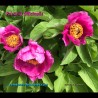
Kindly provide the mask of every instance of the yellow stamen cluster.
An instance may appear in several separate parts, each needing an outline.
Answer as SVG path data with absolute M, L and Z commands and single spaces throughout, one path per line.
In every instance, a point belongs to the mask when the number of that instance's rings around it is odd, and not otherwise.
M 39 63 L 37 60 L 33 59 L 29 60 L 26 62 L 34 65 L 40 64 Z
M 12 35 L 7 37 L 6 40 L 7 45 L 11 47 L 16 47 L 19 43 L 19 36 L 14 34 L 12 34 Z
M 71 25 L 70 28 L 70 35 L 74 37 L 76 39 L 80 38 L 82 36 L 83 32 L 83 28 L 79 23 L 75 23 Z

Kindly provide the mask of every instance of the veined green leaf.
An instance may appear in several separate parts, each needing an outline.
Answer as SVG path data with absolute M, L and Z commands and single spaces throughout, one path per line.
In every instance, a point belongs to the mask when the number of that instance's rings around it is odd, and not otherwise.
M 89 92 L 88 89 L 88 88 L 81 78 L 79 77 L 73 76 L 75 75 L 68 74 L 67 78 L 68 76 L 68 82 L 65 87 L 67 92 L 70 92 L 68 88 L 71 88 L 72 90 L 72 92 Z
M 26 84 L 25 86 L 27 79 L 26 75 L 22 74 L 21 73 L 18 79 L 18 84 L 21 85 L 17 87 L 17 92 L 25 92 L 26 90 Z M 24 86 L 21 86 L 22 85 Z
M 62 92 L 65 88 L 66 81 L 65 80 L 65 73 L 61 72 L 57 79 L 54 81 L 54 92 Z
M 47 23 L 48 22 L 42 22 L 40 23 L 34 27 L 35 28 L 31 31 L 30 36 L 30 38 L 34 40 L 38 40 L 47 29 L 47 25 L 46 27 Z
M 0 20 L 0 27 L 4 27 L 8 25 L 8 23 L 6 21 L 2 20 Z
M 50 29 L 46 31 L 43 35 L 44 39 L 49 39 L 53 38 L 62 32 L 58 31 L 60 30 L 54 29 Z
M 82 61 L 88 65 L 89 67 L 92 66 L 92 60 L 88 52 L 86 45 L 82 45 L 80 46 L 76 46 L 77 51 Z
M 91 67 L 88 67 L 84 64 L 79 65 L 82 66 L 82 69 L 78 72 L 80 76 L 86 84 L 87 86 L 91 88 L 93 92 L 98 92 L 98 75 L 95 69 Z
M 16 86 L 11 84 L 17 84 L 18 84 L 18 80 L 19 74 L 15 74 L 7 76 L 4 78 L 3 87 L 6 92 L 17 92 L 17 85 Z
M 61 63 L 61 65 L 69 64 L 71 62 L 77 57 L 77 51 L 76 53 L 75 48 L 72 47 L 68 50 L 67 51 Z
M 53 90 L 53 85 L 51 81 L 48 76 L 48 75 L 47 76 L 46 73 L 42 79 L 43 83 L 47 84 L 50 89 Z
M 13 74 L 20 73 L 14 69 L 13 66 L 14 65 L 6 65 L 4 66 L 0 66 L 0 76 L 5 76 Z

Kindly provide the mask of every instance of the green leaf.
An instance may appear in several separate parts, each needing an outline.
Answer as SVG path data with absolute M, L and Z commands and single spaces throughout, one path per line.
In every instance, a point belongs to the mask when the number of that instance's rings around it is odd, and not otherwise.
M 55 19 L 51 20 L 48 24 L 48 22 L 41 22 L 35 26 L 33 30 L 31 31 L 30 36 L 31 39 L 36 40 L 40 38 L 43 34 L 46 34 L 44 33 L 48 31 L 46 30 L 52 28 L 56 28 L 60 27 L 61 29 L 61 25 L 63 27 L 65 25 L 66 21 L 66 19 Z
M 56 55 L 59 48 L 59 42 L 58 37 L 56 37 L 52 39 L 41 39 L 41 41 L 39 41 L 40 45 L 43 47 L 44 47 L 45 50 L 50 50 L 54 57 Z M 48 45 L 47 46 L 47 44 L 48 44 Z
M 4 10 L 6 10 L 6 6 L 0 6 L 0 10 L 6 11 Z
M 17 86 L 10 86 L 13 84 L 17 84 L 18 82 L 18 80 L 19 74 L 15 74 L 7 76 L 4 78 L 3 87 L 6 92 L 17 92 Z
M 62 30 L 63 29 L 65 24 L 67 23 L 67 19 L 52 19 L 47 25 L 48 28 L 56 28 Z
M 39 16 L 32 16 L 32 18 L 39 19 L 47 21 L 51 21 L 49 20 L 53 19 L 53 16 L 49 13 L 45 11 L 41 11 L 41 15 L 40 13 Z
M 96 18 L 98 21 L 98 9 L 95 10 L 97 11 L 91 12 Z
M 43 83 L 48 84 L 48 86 L 52 91 L 53 89 L 53 85 L 51 81 L 48 76 L 48 75 L 45 74 L 43 78 L 42 79 Z
M 44 10 L 44 7 L 38 6 L 30 6 L 27 10 L 29 13 L 30 11 L 30 16 L 29 16 L 28 15 L 24 17 L 31 17 L 29 18 L 35 19 L 39 19 L 48 21 L 52 19 L 53 17 L 50 13 Z M 33 14 L 32 15 L 32 13 L 33 13 Z M 36 15 L 36 13 L 37 13 L 37 14 Z
M 5 13 L 5 18 L 8 23 L 15 21 L 13 20 L 18 20 L 19 18 L 19 20 L 23 18 L 23 14 L 25 10 L 25 7 L 23 6 L 8 6 Z M 21 14 L 22 15 L 19 15 L 19 11 Z M 16 13 L 16 15 L 13 14 Z
M 97 61 L 95 62 L 94 62 L 92 67 L 96 70 L 97 74 L 98 72 L 98 61 Z
M 17 86 L 9 86 L 6 91 L 7 92 L 17 92 Z M 13 78 L 15 79 L 11 80 L 10 84 L 17 84 L 17 78 Z
M 64 85 L 67 85 L 65 87 L 68 93 L 69 92 L 71 91 L 68 91 L 68 87 L 72 89 L 72 92 L 88 92 L 88 88 L 81 78 L 79 77 L 73 76 L 75 75 L 68 74 L 68 83 Z
M 69 63 L 67 67 L 66 65 L 66 70 L 68 71 L 72 71 L 77 72 L 81 69 L 80 68 L 77 63 L 70 63 L 70 65 Z
M 5 76 L 18 73 L 19 72 L 14 69 L 12 64 L 10 65 L 8 65 L 0 66 L 0 76 Z
M 4 80 L 4 77 L 0 77 L 0 85 L 2 85 Z
M 76 51 L 74 47 L 73 49 L 73 45 L 70 49 L 68 49 L 60 65 L 63 65 L 71 63 L 77 56 L 77 52 Z
M 0 27 L 4 27 L 8 25 L 8 23 L 6 21 L 2 20 L 0 20 Z
M 94 30 L 94 35 L 90 38 L 96 39 L 94 40 L 98 40 L 98 23 L 96 21 L 93 26 Z
M 45 39 L 49 39 L 53 38 L 62 32 L 58 31 L 60 30 L 54 29 L 50 29 L 46 31 L 43 35 L 43 36 Z
M 88 12 L 95 16 L 98 21 L 98 10 L 97 8 L 95 12 L 94 10 L 94 6 L 79 6 L 85 10 L 90 11 Z
M 3 18 L 4 14 L 4 11 L 0 10 L 0 18 Z
M 83 45 L 79 46 L 76 46 L 76 47 L 78 54 L 83 62 L 87 64 L 89 67 L 92 66 L 92 61 L 90 56 L 88 52 L 88 50 L 86 46 L 87 45 Z
M 60 62 L 59 57 L 55 56 L 54 59 L 54 63 L 48 73 L 54 72 L 60 65 Z
M 19 74 L 11 74 L 13 75 L 9 75 L 4 77 L 3 86 L 4 90 L 6 90 L 6 88 L 10 86 L 11 79 L 12 81 L 16 76 L 18 80 L 18 78 Z
M 88 45 L 87 45 L 89 53 L 92 59 L 92 61 L 97 57 L 98 53 L 98 49 L 96 43 L 92 43 Z
M 31 32 L 30 34 L 30 38 L 34 40 L 38 40 L 47 29 L 46 25 L 47 25 L 48 22 L 39 22 L 41 23 L 37 24 Z
M 30 79 L 29 82 L 30 86 L 31 84 L 33 85 L 28 87 L 31 88 L 32 93 L 33 92 L 39 92 L 41 87 L 39 86 L 35 86 L 32 84 L 39 84 L 39 81 L 37 80 L 34 82 L 33 83 Z
M 54 81 L 54 92 L 62 92 L 65 88 L 65 84 L 66 82 L 64 78 L 65 78 L 65 74 L 62 72 L 61 72 L 57 79 Z
M 55 71 L 55 75 L 58 76 L 61 74 L 63 67 L 64 66 L 59 66 Z
M 18 26 L 17 25 L 21 20 L 22 19 L 17 19 L 19 20 L 16 20 L 12 22 L 9 23 L 13 25 L 14 25 Z
M 94 11 L 94 6 L 79 6 L 82 8 L 87 11 L 92 12 L 90 11 Z
M 52 13 L 55 18 L 59 18 L 59 19 L 67 17 L 66 16 L 66 14 L 64 10 L 63 11 L 63 6 L 55 6 L 55 10 L 53 11 L 52 9 Z M 62 8 L 61 9 L 61 7 L 62 7 Z
M 24 38 L 25 39 L 29 39 L 30 37 L 30 33 L 32 29 L 35 25 L 35 24 L 37 21 L 37 19 L 32 18 L 28 16 L 25 16 L 25 18 L 23 22 L 22 23 L 22 34 Z M 28 28 L 28 29 L 27 30 L 27 28 Z
M 98 75 L 95 69 L 91 67 L 87 67 L 85 64 L 81 64 L 82 68 L 79 72 L 78 72 L 80 76 L 87 85 L 87 86 L 91 88 L 93 92 L 98 92 Z
M 24 86 L 18 86 L 17 88 L 17 92 L 25 92 L 26 90 L 26 85 L 25 85 L 27 80 L 27 79 L 26 75 L 22 74 L 21 73 L 18 79 L 18 84 L 23 84 Z
M 40 6 L 36 6 L 38 5 L 34 6 L 36 5 L 32 6 L 28 6 L 27 12 L 28 11 L 33 11 L 31 12 L 36 11 L 36 12 L 39 11 L 43 11 L 44 9 L 44 7 Z

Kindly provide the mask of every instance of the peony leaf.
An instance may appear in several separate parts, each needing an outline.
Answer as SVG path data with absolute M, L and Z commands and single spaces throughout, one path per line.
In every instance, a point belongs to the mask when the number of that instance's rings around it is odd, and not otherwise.
M 0 67 L 0 76 L 5 76 L 13 74 L 20 73 L 14 69 L 12 64 L 9 65 L 1 66 Z
M 95 69 L 91 67 L 87 67 L 85 64 L 81 64 L 82 68 L 79 72 L 78 72 L 80 76 L 86 84 L 87 86 L 91 88 L 93 92 L 98 92 L 98 75 Z
M 65 24 L 67 23 L 67 19 L 52 19 L 47 25 L 48 28 L 56 28 L 62 30 L 63 29 Z
M 85 10 L 90 11 L 88 12 L 94 11 L 94 6 L 89 6 L 85 5 L 87 6 L 79 6 Z
M 54 81 L 54 92 L 62 92 L 64 90 L 66 82 L 65 79 L 65 74 L 62 72 L 61 72 L 57 79 Z
M 86 45 L 82 45 L 80 46 L 76 46 L 76 47 L 78 54 L 83 62 L 87 64 L 89 67 L 92 66 L 92 60 L 90 56 Z
M 25 7 L 23 6 L 9 6 L 6 8 L 5 17 L 6 21 L 9 23 L 14 21 L 15 20 L 19 20 L 23 18 L 23 14 L 25 11 Z M 16 16 L 15 14 L 16 12 Z M 20 13 L 22 14 L 19 14 Z
M 75 92 L 89 92 L 89 89 L 88 88 L 81 78 L 79 77 L 74 76 L 74 75 L 69 74 L 67 75 L 68 83 L 66 84 L 65 85 L 66 92 L 70 92 L 68 91 Z
M 53 17 L 50 13 L 44 10 L 44 7 L 38 6 L 30 6 L 27 11 L 28 13 L 29 11 L 31 15 L 27 16 L 29 15 L 26 15 L 25 18 L 28 18 L 29 17 L 33 19 L 39 19 L 47 21 L 51 20 Z M 32 13 L 34 14 L 31 14 Z M 39 14 L 36 14 L 37 13 Z
M 43 35 L 44 39 L 49 39 L 53 38 L 59 34 L 62 33 L 58 30 L 54 29 L 50 29 L 46 31 Z
M 2 20 L 0 20 L 0 27 L 4 27 L 8 25 L 8 23 L 6 21 Z
M 21 84 L 24 86 L 18 86 L 17 88 L 17 92 L 25 92 L 26 90 L 26 84 L 25 86 L 27 79 L 26 75 L 22 74 L 21 73 L 18 79 L 18 84 L 22 85 Z
M 77 56 L 77 52 L 76 54 L 75 48 L 72 47 L 68 50 L 67 51 L 60 65 L 63 65 L 71 63 Z
M 98 40 L 98 23 L 96 21 L 93 26 L 94 30 L 94 35 L 90 38 L 96 39 L 94 40 Z
M 30 34 L 30 38 L 34 40 L 38 40 L 47 29 L 46 25 L 47 25 L 48 22 L 40 22 L 39 24 L 35 26 L 33 30 L 32 30 Z
M 53 90 L 53 85 L 51 81 L 48 76 L 48 75 L 47 76 L 46 73 L 42 79 L 43 83 L 47 84 L 50 89 Z
M 12 84 L 17 84 L 18 82 L 18 80 L 19 74 L 15 74 L 7 76 L 4 78 L 3 87 L 6 92 L 17 92 L 17 86 L 16 86 Z

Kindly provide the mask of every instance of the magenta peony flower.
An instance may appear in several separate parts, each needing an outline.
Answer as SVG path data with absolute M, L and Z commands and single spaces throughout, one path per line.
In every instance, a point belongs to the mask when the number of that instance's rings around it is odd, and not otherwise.
M 5 30 L 5 27 L 1 27 L 0 30 L 0 45 L 2 42 L 1 41 L 2 35 Z
M 93 26 L 93 21 L 90 16 L 89 16 L 87 12 L 83 11 L 78 11 L 80 12 L 75 12 L 70 14 L 69 16 L 68 14 L 68 23 L 65 25 L 64 30 L 62 33 L 63 34 L 63 38 L 62 38 L 66 47 L 67 46 L 70 44 L 70 41 L 76 45 L 79 46 L 82 44 L 84 44 L 82 45 L 86 44 L 85 38 L 89 36 L 89 37 L 92 36 L 93 36 L 93 28 L 92 24 Z
M 10 52 L 12 52 L 16 50 L 22 45 L 23 41 L 23 39 L 20 33 L 20 30 L 16 27 L 13 25 L 8 25 L 8 26 L 0 28 L 0 44 L 1 42 L 4 46 L 4 48 Z
M 37 44 L 37 42 L 30 40 L 29 39 L 28 46 L 25 47 L 20 50 L 17 55 L 14 62 L 14 67 L 15 69 L 28 75 L 31 80 L 34 81 L 38 78 L 38 79 L 42 79 L 44 75 L 45 72 L 48 72 L 52 65 L 54 61 L 54 60 L 51 54 L 48 50 L 45 51 L 41 46 Z

